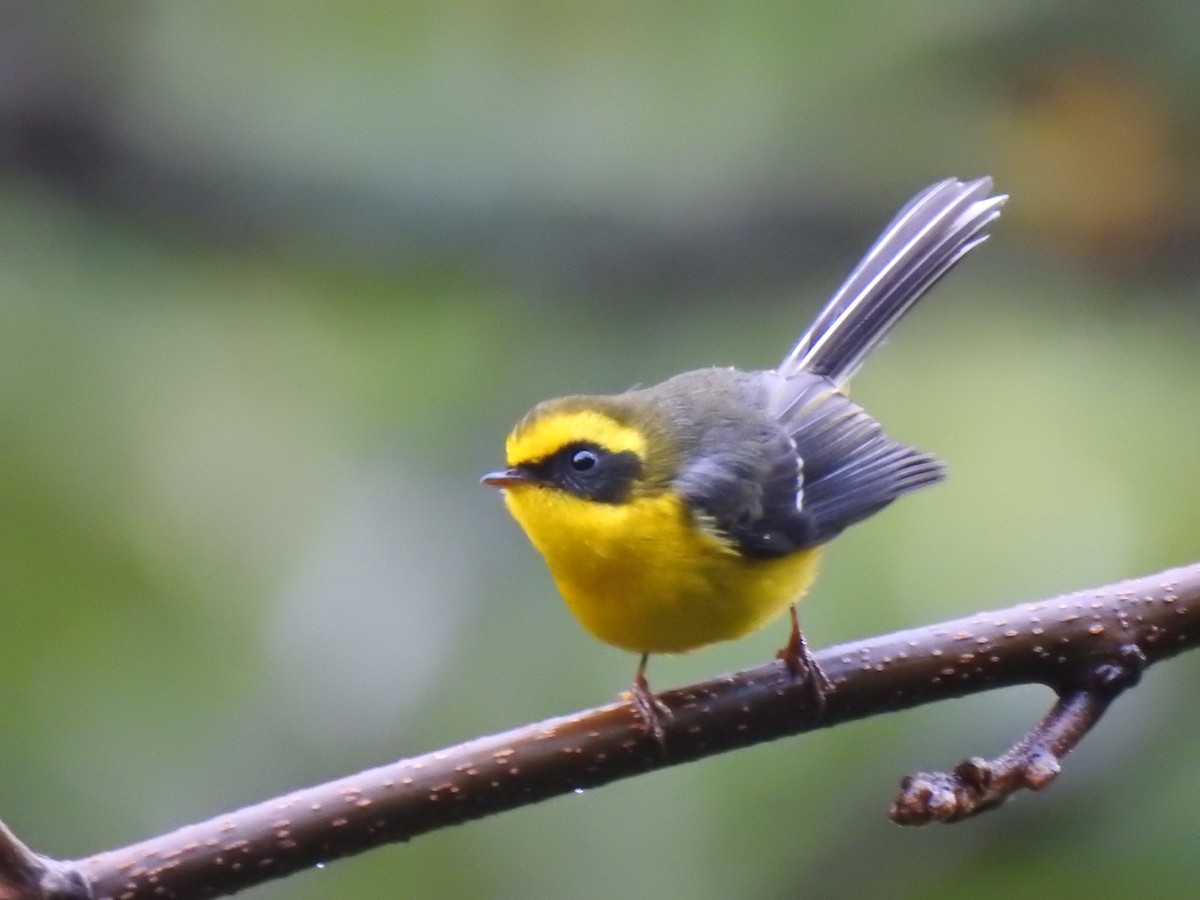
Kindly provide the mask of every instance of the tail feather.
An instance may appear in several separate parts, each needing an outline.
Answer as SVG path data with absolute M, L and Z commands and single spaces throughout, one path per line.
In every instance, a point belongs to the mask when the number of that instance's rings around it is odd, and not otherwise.
M 987 238 L 985 229 L 999 214 L 1007 195 L 991 196 L 992 180 L 986 177 L 967 182 L 949 179 L 930 186 L 907 203 L 879 237 L 780 366 L 778 372 L 787 378 L 802 371 L 827 377 L 837 385 L 844 384 L 910 308 L 969 251 Z

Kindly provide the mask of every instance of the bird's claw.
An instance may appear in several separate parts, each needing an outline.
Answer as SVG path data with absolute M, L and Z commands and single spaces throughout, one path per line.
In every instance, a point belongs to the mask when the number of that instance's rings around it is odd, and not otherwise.
M 787 643 L 776 654 L 776 658 L 782 661 L 793 676 L 804 681 L 809 688 L 815 717 L 820 717 L 824 710 L 826 697 L 833 691 L 832 684 L 809 651 L 806 641 L 799 627 L 798 617 L 794 605 L 791 610 L 792 627 Z
M 671 709 L 652 692 L 644 676 L 639 673 L 629 692 L 629 699 L 638 717 L 648 733 L 661 745 L 665 745 L 665 725 L 674 717 Z

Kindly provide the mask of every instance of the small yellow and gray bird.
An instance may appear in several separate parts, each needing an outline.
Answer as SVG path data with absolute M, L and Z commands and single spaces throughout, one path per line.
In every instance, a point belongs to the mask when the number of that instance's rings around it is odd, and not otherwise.
M 660 384 L 615 395 L 571 396 L 541 402 L 520 420 L 506 441 L 506 469 L 484 476 L 483 482 L 503 489 L 506 506 L 544 558 L 569 608 L 593 637 L 641 655 L 631 697 L 648 730 L 661 740 L 669 710 L 651 693 L 644 675 L 649 654 L 684 652 L 751 632 L 791 608 L 792 631 L 780 657 L 823 698 L 829 687 L 806 648 L 794 609 L 813 579 L 822 545 L 903 494 L 941 480 L 944 468 L 936 458 L 891 439 L 876 420 L 846 397 L 845 386 L 867 356 L 937 280 L 985 238 L 1007 197 L 993 194 L 989 177 L 971 181 L 945 180 L 922 191 L 900 211 L 776 370 L 754 372 L 712 367 L 680 374 Z

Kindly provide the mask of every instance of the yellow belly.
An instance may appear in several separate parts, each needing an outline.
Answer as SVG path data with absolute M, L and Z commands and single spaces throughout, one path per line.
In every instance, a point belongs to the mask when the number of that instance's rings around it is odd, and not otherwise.
M 637 653 L 685 652 L 713 642 L 741 637 L 780 615 L 789 605 L 799 600 L 814 576 L 820 552 L 817 547 L 774 559 L 748 559 L 714 536 L 693 527 L 681 500 L 670 493 L 621 504 L 595 503 L 563 492 L 530 486 L 506 490 L 506 505 L 543 556 L 569 608 L 591 634 L 603 641 Z

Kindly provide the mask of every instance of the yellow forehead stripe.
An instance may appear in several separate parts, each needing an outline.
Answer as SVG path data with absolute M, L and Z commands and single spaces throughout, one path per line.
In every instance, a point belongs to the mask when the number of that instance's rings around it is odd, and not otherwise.
M 542 459 L 571 443 L 589 442 L 615 453 L 630 451 L 643 458 L 645 454 L 645 439 L 639 432 L 598 411 L 590 410 L 576 410 L 560 412 L 551 411 L 535 416 L 530 422 L 520 424 L 508 437 L 506 443 L 506 465 L 513 466 Z

